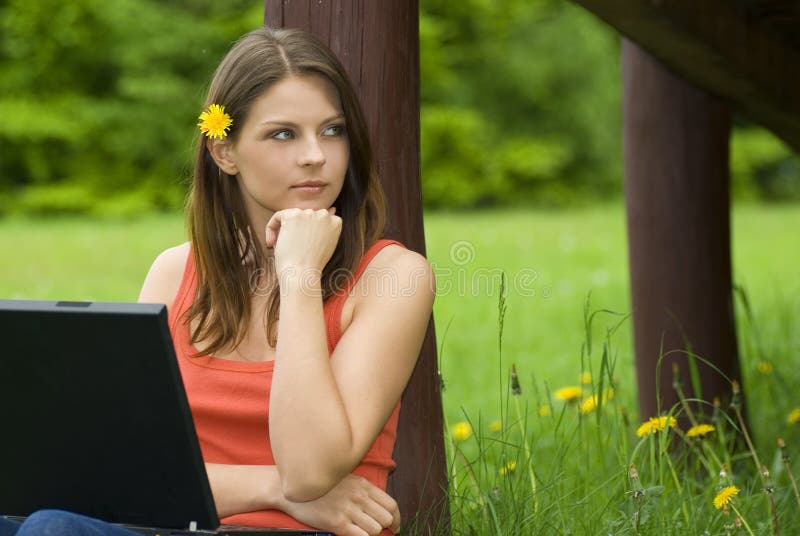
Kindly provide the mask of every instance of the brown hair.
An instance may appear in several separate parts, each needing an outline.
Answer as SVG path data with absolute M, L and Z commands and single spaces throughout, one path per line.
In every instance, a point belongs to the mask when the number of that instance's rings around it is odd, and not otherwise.
M 260 28 L 243 36 L 231 49 L 216 70 L 203 108 L 213 103 L 223 105 L 233 121 L 228 137 L 234 143 L 254 101 L 275 83 L 291 75 L 321 75 L 337 89 L 344 114 L 350 150 L 350 157 L 342 189 L 334 204 L 343 222 L 339 243 L 322 273 L 323 300 L 327 299 L 341 287 L 341 275 L 353 272 L 368 246 L 381 237 L 385 228 L 386 211 L 383 193 L 374 164 L 365 121 L 355 92 L 344 70 L 332 52 L 313 36 L 301 30 Z M 206 341 L 204 353 L 211 354 L 223 349 L 234 349 L 241 343 L 250 320 L 253 270 L 266 265 L 264 230 L 254 230 L 247 217 L 237 180 L 220 169 L 209 152 L 201 133 L 187 209 L 188 228 L 197 275 L 197 292 L 185 322 L 198 319 L 197 327 L 191 332 L 191 342 Z M 277 285 L 268 292 L 265 327 L 270 345 L 276 345 L 280 290 Z

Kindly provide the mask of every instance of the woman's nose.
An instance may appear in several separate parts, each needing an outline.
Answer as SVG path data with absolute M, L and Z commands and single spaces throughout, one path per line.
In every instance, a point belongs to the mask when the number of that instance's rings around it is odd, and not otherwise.
M 318 166 L 325 163 L 325 155 L 320 144 L 319 140 L 315 138 L 310 138 L 303 145 L 300 157 L 300 166 Z

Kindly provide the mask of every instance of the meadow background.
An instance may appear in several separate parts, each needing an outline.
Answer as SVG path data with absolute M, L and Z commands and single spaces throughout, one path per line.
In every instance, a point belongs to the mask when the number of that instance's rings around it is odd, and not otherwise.
M 448 432 L 455 533 L 622 534 L 733 534 L 743 531 L 710 505 L 716 488 L 695 455 L 674 454 L 682 477 L 675 480 L 661 464 L 663 445 L 655 440 L 638 445 L 635 431 L 642 419 L 636 405 L 630 320 L 623 322 L 607 342 L 616 394 L 612 404 L 588 418 L 553 396 L 558 388 L 581 385 L 585 396 L 598 391 L 605 330 L 620 317 L 600 313 L 590 333 L 596 352 L 582 360 L 585 306 L 630 314 L 626 228 L 622 195 L 619 36 L 579 8 L 561 0 L 450 1 L 420 0 L 422 181 L 427 255 L 436 272 L 438 286 L 434 312 Z M 260 1 L 156 0 L 0 0 L 0 298 L 134 301 L 150 264 L 159 252 L 186 239 L 182 215 L 196 122 L 205 85 L 214 67 L 234 39 L 262 22 Z M 776 495 L 786 534 L 800 529 L 798 513 L 774 438 L 784 437 L 797 458 L 800 431 L 787 417 L 800 403 L 796 396 L 800 275 L 800 165 L 796 156 L 770 133 L 737 114 L 731 141 L 733 270 L 752 307 L 754 324 L 737 298 L 736 311 L 745 388 L 755 444 L 778 482 Z M 761 534 L 774 531 L 759 509 L 759 487 L 738 444 L 733 462 L 743 492 L 741 505 Z M 630 502 L 634 485 L 627 468 L 633 456 L 648 451 L 640 472 L 652 498 L 643 510 Z M 501 357 L 499 343 L 500 273 L 507 276 Z M 523 396 L 509 399 L 509 367 L 516 364 Z M 529 473 L 535 474 L 539 495 L 531 493 Z M 586 384 L 580 376 L 589 369 L 595 374 Z

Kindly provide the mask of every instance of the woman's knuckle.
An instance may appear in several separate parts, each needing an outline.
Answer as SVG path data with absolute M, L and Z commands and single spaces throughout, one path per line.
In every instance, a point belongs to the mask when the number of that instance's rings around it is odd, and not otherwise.
M 380 519 L 376 520 L 384 527 L 387 527 L 391 525 L 394 520 L 393 515 L 387 511 L 379 513 Z

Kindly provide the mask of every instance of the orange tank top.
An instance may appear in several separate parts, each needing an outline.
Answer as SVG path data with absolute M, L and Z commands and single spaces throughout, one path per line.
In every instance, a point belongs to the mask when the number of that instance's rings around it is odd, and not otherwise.
M 195 299 L 197 284 L 193 255 L 190 250 L 180 286 L 172 307 L 169 311 L 169 323 L 178 361 L 204 460 L 209 463 L 252 465 L 274 465 L 268 426 L 270 392 L 274 362 L 242 362 L 207 356 L 188 357 L 199 352 L 190 342 L 189 326 L 182 319 Z M 385 490 L 389 473 L 396 465 L 392 458 L 400 406 L 399 402 L 374 443 L 353 473 L 362 476 L 378 487 Z M 367 250 L 343 292 L 339 292 L 326 300 L 323 307 L 329 354 L 333 352 L 341 336 L 341 314 L 344 303 L 352 288 L 375 255 L 384 247 L 391 244 L 404 245 L 392 240 L 379 240 Z M 278 510 L 264 510 L 233 515 L 222 519 L 221 523 L 270 528 L 311 528 Z M 386 529 L 383 534 L 392 534 Z

